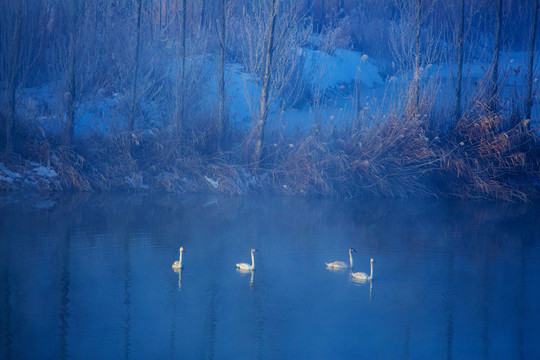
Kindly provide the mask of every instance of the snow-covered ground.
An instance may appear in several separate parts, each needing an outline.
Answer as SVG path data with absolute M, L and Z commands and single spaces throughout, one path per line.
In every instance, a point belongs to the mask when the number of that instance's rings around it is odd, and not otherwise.
M 269 127 L 288 131 L 307 130 L 315 123 L 339 126 L 352 121 L 356 115 L 355 84 L 359 84 L 360 106 L 364 118 L 375 121 L 391 110 L 403 106 L 403 95 L 410 83 L 411 73 L 382 78 L 375 60 L 363 53 L 349 50 L 337 49 L 331 53 L 309 49 L 300 49 L 304 62 L 302 80 L 312 98 L 294 107 L 280 107 L 285 102 L 275 99 L 269 114 Z M 237 127 L 248 128 L 257 114 L 260 94 L 257 82 L 253 75 L 245 72 L 239 63 L 227 64 L 226 86 L 229 120 Z M 83 133 L 125 129 L 125 107 L 130 95 L 117 93 L 107 97 L 99 93 L 78 105 L 76 131 Z M 65 118 L 63 114 L 63 102 L 58 83 L 49 83 L 37 88 L 21 90 L 19 112 L 20 116 L 38 119 L 45 131 L 59 131 Z M 456 102 L 454 93 L 456 64 L 444 63 L 426 66 L 421 72 L 422 86 L 430 99 L 435 111 L 451 110 Z M 501 98 L 511 106 L 522 106 L 525 93 L 526 53 L 501 53 L 500 77 L 504 82 Z M 467 104 L 478 92 L 490 63 L 464 64 L 463 104 Z M 217 87 L 214 81 L 209 81 L 199 100 L 201 109 L 215 109 L 217 101 Z M 150 122 L 160 121 L 156 104 L 141 104 L 146 115 L 152 118 Z M 533 106 L 533 123 L 539 118 L 540 107 Z M 206 67 L 216 65 L 209 59 Z

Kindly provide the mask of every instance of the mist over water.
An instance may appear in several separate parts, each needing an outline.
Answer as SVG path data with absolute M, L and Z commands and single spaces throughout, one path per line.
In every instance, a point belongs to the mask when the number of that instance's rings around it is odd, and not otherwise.
M 4 194 L 0 211 L 0 313 L 0 357 L 16 359 L 33 358 L 132 358 L 282 359 L 353 358 L 368 356 L 378 359 L 531 359 L 540 357 L 540 311 L 537 306 L 540 295 L 539 207 L 535 205 L 518 205 L 472 202 L 368 199 L 357 200 L 309 199 L 286 197 L 240 197 L 105 194 L 65 195 L 44 201 Z M 354 271 L 369 272 L 369 258 L 376 259 L 373 282 L 355 283 L 349 279 L 349 271 L 328 271 L 323 264 L 336 260 L 348 262 L 349 247 L 355 248 Z M 255 272 L 241 273 L 235 270 L 235 263 L 250 262 L 250 248 L 257 248 Z M 183 269 L 176 273 L 171 266 L 184 246 Z

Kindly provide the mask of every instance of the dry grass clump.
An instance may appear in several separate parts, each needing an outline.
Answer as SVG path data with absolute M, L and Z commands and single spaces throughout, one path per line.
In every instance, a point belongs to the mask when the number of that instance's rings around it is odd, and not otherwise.
M 58 174 L 53 181 L 48 181 L 44 178 L 40 179 L 36 177 L 35 180 L 39 182 L 38 189 L 42 191 L 57 191 L 66 190 L 89 191 L 93 190 L 84 158 L 71 148 L 60 145 L 62 139 L 56 138 L 47 138 L 43 129 L 37 129 L 37 131 L 27 133 L 23 141 L 25 145 L 21 152 L 21 156 L 34 162 L 54 170 Z
M 401 116 L 391 116 L 383 120 L 379 124 L 353 132 L 350 136 L 345 136 L 345 152 L 349 161 L 349 165 L 347 169 L 348 179 L 348 191 L 350 195 L 373 194 L 396 197 L 419 196 L 434 196 L 437 192 L 429 186 L 427 180 L 434 169 L 437 158 L 433 140 L 428 139 L 425 134 L 423 117 L 414 113 Z
M 267 182 L 275 191 L 290 194 L 329 195 L 336 195 L 337 187 L 346 166 L 345 156 L 342 149 L 336 146 L 336 141 L 329 130 L 324 132 L 314 131 L 301 138 L 291 139 L 283 139 L 279 142 L 269 145 L 272 151 L 271 156 L 273 163 L 269 171 Z
M 433 142 L 425 136 L 424 123 L 419 115 L 400 116 L 392 116 L 375 125 L 358 129 L 347 129 L 343 130 L 329 129 L 314 132 L 293 144 L 275 145 L 277 154 L 275 164 L 271 171 L 273 184 L 279 191 L 292 194 L 309 194 L 355 196 L 368 195 L 376 195 L 402 197 L 411 196 L 433 196 L 437 193 L 428 186 L 427 180 L 430 174 L 436 167 L 437 153 L 433 147 Z
M 529 144 L 534 138 L 527 125 L 529 120 L 522 121 L 512 127 L 506 126 L 503 118 L 500 114 L 490 111 L 488 106 L 479 103 L 474 111 L 460 119 L 449 134 L 445 147 L 440 151 L 446 151 L 440 162 L 440 180 L 444 192 L 456 197 L 465 198 L 498 199 L 509 201 L 527 201 L 527 195 L 520 184 L 534 176 L 533 164 L 528 160 Z

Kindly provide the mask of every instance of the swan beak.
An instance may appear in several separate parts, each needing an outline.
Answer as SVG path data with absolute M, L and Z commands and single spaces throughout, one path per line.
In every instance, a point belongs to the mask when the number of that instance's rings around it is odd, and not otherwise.
M 351 248 L 352 251 L 356 253 L 358 252 L 353 248 Z

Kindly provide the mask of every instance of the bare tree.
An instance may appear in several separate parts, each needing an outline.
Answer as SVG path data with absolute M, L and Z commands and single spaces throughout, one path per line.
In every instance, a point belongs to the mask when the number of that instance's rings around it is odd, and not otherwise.
M 455 92 L 456 96 L 456 100 L 455 117 L 457 121 L 461 116 L 461 103 L 462 81 L 463 68 L 464 46 L 464 15 L 465 11 L 464 0 L 460 0 L 460 15 L 459 19 L 458 40 L 458 61 L 457 78 Z
M 180 55 L 181 59 L 180 70 L 180 95 L 178 101 L 177 126 L 177 131 L 181 133 L 183 125 L 185 106 L 185 83 L 185 71 L 186 49 L 186 0 L 180 0 L 181 5 L 180 6 Z
M 416 24 L 415 47 L 415 58 L 414 67 L 413 90 L 413 104 L 415 109 L 418 109 L 419 102 L 420 80 L 420 46 L 421 24 L 421 16 L 422 0 L 417 0 L 417 11 Z
M 245 93 L 252 121 L 252 126 L 246 142 L 249 146 L 250 156 L 256 163 L 260 162 L 269 112 L 273 105 L 284 107 L 296 103 L 301 95 L 305 85 L 302 78 L 302 62 L 304 58 L 300 50 L 302 46 L 308 43 L 312 32 L 312 26 L 303 0 L 284 2 L 277 0 L 256 0 L 241 9 L 242 13 L 240 18 L 230 17 L 231 24 L 229 34 L 231 38 L 232 53 L 236 50 L 240 53 L 243 66 L 250 79 L 245 84 Z
M 534 0 L 534 13 L 533 20 L 532 29 L 529 48 L 529 64 L 527 76 L 527 93 L 525 103 L 525 118 L 530 120 L 531 116 L 532 100 L 533 74 L 534 70 L 534 53 L 536 37 L 536 31 L 538 16 L 538 6 L 539 8 L 538 0 Z M 526 124 L 529 128 L 530 122 Z
M 84 8 L 84 0 L 77 0 L 73 0 L 69 9 L 69 42 L 68 61 L 66 77 L 67 85 L 67 90 L 65 95 L 66 101 L 66 121 L 64 139 L 65 144 L 69 146 L 73 144 L 75 121 L 75 102 L 77 94 L 76 90 L 75 71 L 77 58 L 78 36 L 78 24 Z
M 260 114 L 258 119 L 253 125 L 251 132 L 255 142 L 253 153 L 253 159 L 254 163 L 259 163 L 261 158 L 262 149 L 264 141 L 265 130 L 269 107 L 268 97 L 269 97 L 271 75 L 272 57 L 274 50 L 274 29 L 276 20 L 278 0 L 272 0 L 270 16 L 270 25 L 268 31 L 268 41 L 265 53 L 265 62 L 264 75 L 261 88 L 260 107 Z
M 15 5 L 15 17 L 12 47 L 13 51 L 9 73 L 7 87 L 8 110 L 4 125 L 5 135 L 5 151 L 8 155 L 12 150 L 12 129 L 16 115 L 15 92 L 17 87 L 20 50 L 21 46 L 22 16 L 24 2 L 22 0 Z
M 132 95 L 130 111 L 129 120 L 129 133 L 133 132 L 134 128 L 135 109 L 137 98 L 137 83 L 139 67 L 140 52 L 141 24 L 142 0 L 137 0 L 137 34 L 135 52 L 135 58 L 133 74 L 132 87 Z
M 491 89 L 490 104 L 492 109 L 496 110 L 496 104 L 495 97 L 497 96 L 498 88 L 498 73 L 500 49 L 500 45 L 502 28 L 502 0 L 498 0 L 497 17 L 497 22 L 495 34 L 494 52 L 493 59 L 493 63 L 491 83 Z
M 218 36 L 220 47 L 220 58 L 219 69 L 218 90 L 219 94 L 218 105 L 218 136 L 217 143 L 218 151 L 221 150 L 221 145 L 223 141 L 224 134 L 223 130 L 225 125 L 225 69 L 226 43 L 226 0 L 221 0 L 221 7 L 220 11 L 221 17 L 220 26 L 220 30 L 218 30 Z M 203 11 L 204 9 L 204 1 L 203 3 Z

